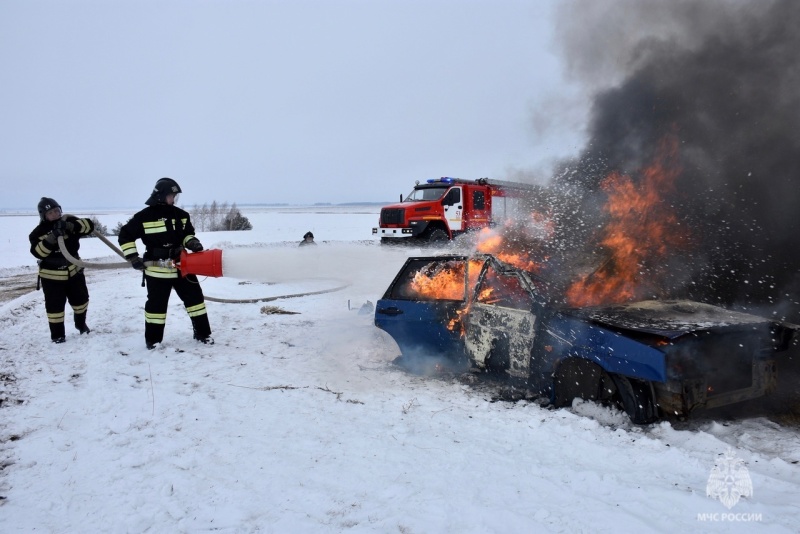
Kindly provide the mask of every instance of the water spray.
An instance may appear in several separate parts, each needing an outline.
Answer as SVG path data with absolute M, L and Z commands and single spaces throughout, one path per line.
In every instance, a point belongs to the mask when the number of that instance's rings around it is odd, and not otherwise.
M 223 277 L 224 271 L 221 249 L 211 249 L 190 254 L 184 249 L 177 262 L 171 259 L 148 261 L 144 262 L 145 266 L 153 266 L 179 269 L 182 277 L 190 275 L 213 277 Z M 272 301 L 287 298 L 291 298 L 321 294 L 338 291 L 348 287 L 350 283 L 343 284 L 329 289 L 285 295 L 246 299 L 225 299 L 205 296 L 205 300 L 223 303 L 252 303 Z M 59 248 L 66 259 L 75 265 L 81 268 L 117 269 L 131 267 L 128 261 L 118 263 L 96 263 L 86 262 L 71 255 L 66 248 L 63 236 L 58 236 L 58 242 Z M 124 258 L 123 252 L 105 237 L 95 231 L 93 234 L 99 238 L 120 256 Z

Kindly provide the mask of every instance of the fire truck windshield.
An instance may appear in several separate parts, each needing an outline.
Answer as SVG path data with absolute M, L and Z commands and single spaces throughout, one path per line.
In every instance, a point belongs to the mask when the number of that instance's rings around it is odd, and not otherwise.
M 404 200 L 404 202 L 411 201 L 429 201 L 438 200 L 443 197 L 445 193 L 450 187 L 449 185 L 444 187 L 428 187 L 424 186 L 415 188 Z

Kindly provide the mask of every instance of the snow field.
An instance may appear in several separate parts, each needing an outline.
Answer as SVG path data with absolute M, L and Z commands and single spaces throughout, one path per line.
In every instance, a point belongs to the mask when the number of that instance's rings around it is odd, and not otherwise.
M 338 291 L 267 302 L 293 314 L 261 314 L 264 303 L 238 304 L 207 303 L 216 345 L 207 347 L 192 340 L 190 322 L 175 294 L 171 298 L 164 343 L 154 351 L 145 350 L 143 335 L 144 290 L 139 273 L 130 270 L 88 271 L 90 335 L 78 336 L 67 310 L 67 343 L 50 344 L 41 292 L 32 292 L 0 304 L 0 374 L 14 378 L 3 383 L 0 429 L 0 509 L 0 532 L 193 532 L 211 530 L 226 532 L 673 532 L 677 531 L 792 532 L 800 531 L 800 437 L 797 430 L 761 418 L 732 421 L 699 421 L 682 429 L 665 422 L 637 428 L 616 410 L 576 401 L 571 409 L 551 410 L 534 401 L 494 402 L 491 393 L 448 376 L 412 376 L 390 362 L 399 354 L 392 340 L 356 310 L 362 303 L 378 300 L 407 255 L 421 252 L 382 247 L 342 229 L 343 240 L 323 242 L 307 255 L 276 232 L 259 231 L 255 220 L 253 232 L 201 235 L 206 248 L 222 245 L 227 275 L 201 281 L 206 295 L 223 298 L 265 297 L 348 286 Z M 705 495 L 709 472 L 729 446 L 745 461 L 755 493 L 730 510 Z M 8 271 L 24 273 L 29 260 L 21 254 Z M 717 514 L 717 521 L 698 519 L 699 514 Z M 720 520 L 725 513 L 740 520 Z

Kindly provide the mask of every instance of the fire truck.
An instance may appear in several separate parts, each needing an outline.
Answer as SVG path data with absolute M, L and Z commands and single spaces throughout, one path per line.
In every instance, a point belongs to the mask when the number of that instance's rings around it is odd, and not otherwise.
M 401 198 L 399 203 L 386 206 L 381 209 L 378 228 L 372 228 L 372 234 L 380 237 L 382 243 L 397 243 L 405 241 L 421 241 L 433 243 L 450 240 L 466 232 L 494 226 L 498 221 L 507 218 L 518 205 L 514 200 L 526 199 L 533 200 L 543 192 L 542 186 L 484 178 L 472 180 L 448 177 L 429 179 L 424 183 L 417 182 L 410 194 Z

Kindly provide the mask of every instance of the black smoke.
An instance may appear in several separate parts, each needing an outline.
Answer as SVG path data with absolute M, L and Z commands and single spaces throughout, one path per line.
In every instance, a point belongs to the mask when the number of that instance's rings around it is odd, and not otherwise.
M 566 162 L 555 178 L 556 188 L 571 192 L 578 205 L 561 208 L 562 228 L 571 228 L 562 241 L 575 245 L 590 242 L 605 218 L 600 182 L 614 170 L 637 179 L 639 170 L 655 157 L 660 143 L 669 136 L 677 140 L 680 173 L 671 192 L 663 198 L 692 236 L 691 250 L 676 251 L 675 257 L 667 260 L 676 269 L 666 293 L 706 302 L 761 311 L 770 310 L 791 321 L 800 322 L 800 84 L 800 2 L 795 0 L 725 1 L 636 1 L 576 1 L 563 5 L 558 30 L 572 75 L 591 91 L 592 101 L 585 148 L 575 161 Z

